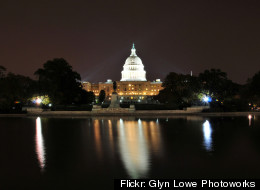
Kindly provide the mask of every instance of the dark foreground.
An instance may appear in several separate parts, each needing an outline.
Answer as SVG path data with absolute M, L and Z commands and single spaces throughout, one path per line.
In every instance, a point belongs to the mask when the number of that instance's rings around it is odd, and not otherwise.
M 7 117 L 0 117 L 0 189 L 18 189 L 113 189 L 113 179 L 118 178 L 172 178 L 194 179 L 201 178 L 236 178 L 245 179 L 260 178 L 260 117 L 253 114 L 244 116 L 181 116 L 169 118 L 163 117 L 158 118 L 116 117 L 68 118 Z

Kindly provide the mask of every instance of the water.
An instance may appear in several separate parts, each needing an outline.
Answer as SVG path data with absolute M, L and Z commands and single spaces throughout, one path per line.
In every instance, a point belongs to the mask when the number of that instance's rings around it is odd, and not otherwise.
M 189 116 L 166 118 L 113 118 L 109 117 L 97 118 L 0 118 L 0 189 L 82 189 L 113 189 L 113 179 L 118 178 L 218 178 L 260 178 L 260 116 L 251 115 L 240 117 L 205 117 Z

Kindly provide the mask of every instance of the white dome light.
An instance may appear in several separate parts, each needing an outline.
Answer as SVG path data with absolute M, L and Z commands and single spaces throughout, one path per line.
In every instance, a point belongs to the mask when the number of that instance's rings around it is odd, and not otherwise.
M 130 57 L 127 58 L 123 67 L 123 71 L 121 72 L 122 76 L 121 81 L 147 81 L 146 78 L 146 72 L 144 69 L 144 65 L 143 65 L 141 60 L 136 54 L 136 50 L 134 44 L 131 50 L 131 54 Z

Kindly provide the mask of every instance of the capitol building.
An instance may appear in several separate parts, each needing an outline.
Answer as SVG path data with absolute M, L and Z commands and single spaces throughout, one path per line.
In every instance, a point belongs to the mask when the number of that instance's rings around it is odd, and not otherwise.
M 117 89 L 118 97 L 121 102 L 145 102 L 151 97 L 159 94 L 159 91 L 163 89 L 161 80 L 157 79 L 153 81 L 147 81 L 146 76 L 146 71 L 144 70 L 144 66 L 141 59 L 137 56 L 136 51 L 134 44 L 133 43 L 130 56 L 126 60 L 121 73 L 121 81 L 116 81 L 117 85 Z M 111 97 L 113 90 L 114 92 L 113 86 L 113 82 L 110 78 L 105 82 L 100 82 L 96 84 L 88 82 L 83 82 L 83 88 L 88 91 L 92 91 L 96 97 L 99 96 L 100 90 L 104 90 L 108 99 Z

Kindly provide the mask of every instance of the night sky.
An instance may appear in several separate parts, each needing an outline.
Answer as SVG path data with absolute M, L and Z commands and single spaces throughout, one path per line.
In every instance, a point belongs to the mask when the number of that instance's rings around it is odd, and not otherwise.
M 34 72 L 48 60 L 55 58 L 64 58 L 72 65 L 74 70 L 80 73 L 83 80 L 94 82 L 107 81 L 105 79 L 120 80 L 124 62 L 130 54 L 130 50 L 133 42 L 136 44 L 137 54 L 142 60 L 146 70 L 148 80 L 159 78 L 163 79 L 170 71 L 179 73 L 188 74 L 192 70 L 195 75 L 207 69 L 214 68 L 219 68 L 227 73 L 229 78 L 236 82 L 243 84 L 250 77 L 260 70 L 260 0 L 206 0 L 202 1 L 196 0 L 187 1 L 183 0 L 156 0 L 123 0 L 111 1 L 107 0 L 101 1 L 95 0 L 73 1 L 63 0 L 59 1 L 51 0 L 20 0 L 18 1 L 0 1 L 0 64 L 6 67 L 8 71 L 32 77 Z

